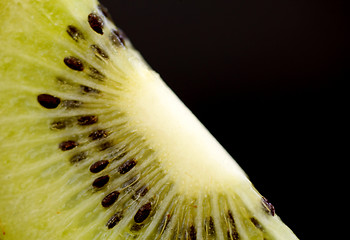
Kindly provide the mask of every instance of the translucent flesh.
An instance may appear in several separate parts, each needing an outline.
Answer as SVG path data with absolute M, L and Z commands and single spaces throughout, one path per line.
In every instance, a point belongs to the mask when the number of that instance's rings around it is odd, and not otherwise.
M 146 64 L 126 39 L 125 45 L 115 46 L 110 38 L 112 29 L 117 29 L 97 8 L 98 2 L 91 0 L 61 0 L 57 1 L 41 0 L 11 0 L 0 2 L 0 93 L 0 239 L 193 239 L 194 234 L 197 239 L 236 239 L 236 234 L 241 239 L 298 239 L 262 202 L 262 197 L 254 188 L 238 165 L 184 105 Z M 41 94 L 48 94 L 61 98 L 61 104 L 55 109 L 46 109 L 39 104 L 37 96 Z M 103 35 L 94 32 L 88 22 L 88 16 L 92 11 L 104 19 Z M 81 59 L 84 65 L 84 71 L 75 71 L 65 65 L 63 59 L 69 55 Z M 151 203 L 152 210 L 146 220 L 140 224 L 135 223 L 134 217 L 138 210 L 147 203 Z M 106 158 L 111 162 L 107 169 L 93 175 L 89 169 L 93 163 Z M 101 207 L 101 200 L 109 193 L 116 190 L 120 192 L 118 199 L 111 207 Z M 98 123 L 84 126 L 76 124 L 80 116 L 98 116 Z M 111 178 L 105 187 L 97 189 L 91 185 L 95 178 L 107 175 Z M 74 25 L 85 37 L 76 41 L 67 33 L 67 26 Z M 60 143 L 68 140 L 76 141 L 79 145 L 70 151 L 59 150 Z M 122 164 L 134 158 L 137 165 L 125 174 L 118 171 Z M 111 217 L 121 211 L 123 218 L 110 230 L 106 225 Z M 102 129 L 106 131 L 106 139 L 91 141 L 91 133 Z M 92 45 L 100 46 L 108 55 L 107 59 L 93 51 Z M 82 103 L 77 108 L 64 105 L 65 100 Z M 143 196 L 137 197 L 138 190 L 146 186 L 149 191 Z M 55 129 L 53 123 L 65 122 L 65 129 Z M 79 156 L 85 156 L 83 160 L 73 161 Z M 95 91 L 82 91 L 86 87 Z

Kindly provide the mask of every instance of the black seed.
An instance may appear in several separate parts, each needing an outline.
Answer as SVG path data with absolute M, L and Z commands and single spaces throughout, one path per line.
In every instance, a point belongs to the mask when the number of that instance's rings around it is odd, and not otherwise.
M 96 45 L 91 45 L 91 49 L 92 49 L 96 56 L 99 56 L 105 59 L 108 59 L 109 57 L 107 53 L 98 46 Z
M 120 30 L 113 29 L 111 32 L 110 38 L 113 44 L 114 45 L 118 47 L 123 46 L 125 46 L 125 39 L 127 38 L 123 31 L 119 29 Z
M 102 81 L 105 79 L 105 75 L 103 74 L 95 68 L 93 67 L 91 67 L 89 68 L 90 72 L 89 76 L 95 79 Z
M 78 146 L 78 143 L 74 142 L 76 141 L 68 140 L 70 141 L 65 141 L 60 143 L 59 146 L 59 148 L 63 151 L 71 150 L 72 149 Z
M 149 215 L 152 209 L 152 207 L 151 203 L 147 203 L 142 206 L 141 207 L 137 212 L 134 217 L 134 221 L 137 223 L 141 223 L 146 220 L 146 219 Z
M 70 127 L 72 125 L 72 121 L 71 121 L 68 119 L 64 119 L 60 120 L 57 120 L 51 123 L 51 129 L 56 129 L 61 130 L 67 127 Z
M 262 229 L 262 225 L 260 223 L 256 218 L 253 217 L 249 219 L 251 220 L 251 221 L 255 226 L 256 227 L 259 229 Z
M 48 94 L 40 94 L 39 96 L 38 94 L 37 100 L 41 106 L 42 106 L 48 109 L 52 109 L 57 108 L 57 107 L 60 103 L 61 102 L 59 98 L 53 96 Z
M 273 205 L 264 197 L 262 197 L 261 200 L 263 206 L 266 212 L 273 216 L 275 215 L 275 209 Z
M 66 30 L 69 35 L 70 35 L 72 39 L 78 42 L 79 39 L 85 39 L 84 36 L 79 29 L 72 25 L 69 25 Z
M 67 66 L 73 70 L 79 71 L 83 71 L 84 70 L 84 66 L 81 60 L 75 57 L 71 56 L 64 58 L 64 62 L 66 65 Z
M 227 235 L 228 239 L 233 240 L 239 240 L 240 238 L 238 233 L 234 227 L 231 232 L 230 230 L 227 231 Z
M 80 87 L 82 92 L 85 93 L 96 93 L 96 94 L 100 93 L 100 90 L 95 89 L 87 86 L 81 85 Z
M 101 160 L 96 162 L 90 166 L 90 172 L 95 173 L 97 173 L 103 170 L 108 166 L 109 162 L 108 160 Z
M 114 191 L 112 192 L 103 198 L 102 202 L 101 203 L 103 207 L 108 207 L 115 203 L 118 198 L 119 194 L 120 194 L 119 191 Z
M 228 210 L 228 211 L 227 215 L 230 222 L 232 226 L 235 226 L 235 223 L 232 212 L 230 211 L 232 210 Z
M 67 127 L 73 126 L 72 125 L 73 120 L 71 119 L 60 119 L 58 120 L 57 120 L 51 123 L 51 129 L 56 129 L 61 130 Z
M 128 160 L 125 162 L 120 166 L 119 167 L 118 169 L 119 173 L 124 174 L 128 172 L 135 166 L 137 162 L 136 163 L 135 159 L 130 159 L 132 160 Z
M 84 152 L 80 152 L 82 153 L 79 153 L 71 157 L 70 160 L 71 163 L 76 163 L 81 161 L 87 158 L 87 154 Z
M 236 231 L 233 231 L 231 235 L 233 239 L 234 240 L 239 240 L 240 238 L 240 237 L 236 229 L 233 229 Z
M 54 121 L 56 122 L 52 122 L 51 125 L 51 129 L 56 129 L 60 130 L 66 128 L 66 124 L 65 121 Z
M 78 124 L 82 126 L 91 125 L 97 123 L 98 119 L 98 117 L 97 116 L 89 115 L 87 116 L 82 116 L 78 118 Z
M 108 134 L 105 130 L 97 130 L 93 131 L 91 134 L 90 132 L 89 138 L 93 140 L 97 140 L 100 139 L 105 138 L 109 135 Z
M 207 217 L 205 221 L 205 228 L 206 232 L 210 235 L 214 235 L 215 234 L 215 230 L 213 218 L 210 216 L 211 217 Z
M 227 217 L 231 226 L 231 228 L 227 231 L 228 237 L 229 239 L 238 240 L 239 240 L 239 236 L 237 231 L 236 228 L 235 222 L 233 216 L 233 212 L 232 214 L 231 210 L 228 210 L 227 215 Z
M 112 216 L 108 221 L 106 225 L 108 228 L 109 229 L 113 228 L 115 226 L 119 223 L 123 216 L 122 217 L 122 212 L 118 212 Z
M 106 176 L 102 176 L 94 180 L 93 184 L 92 182 L 93 187 L 98 188 L 100 188 L 104 186 L 108 183 L 109 179 L 110 179 L 108 175 L 104 175 Z
M 62 102 L 62 106 L 69 109 L 76 108 L 80 107 L 82 104 L 82 102 L 75 100 L 63 100 Z
M 103 29 L 104 23 L 102 18 L 96 14 L 94 13 L 90 13 L 88 16 L 88 21 L 90 25 L 91 28 L 96 32 L 100 34 L 103 34 Z
M 102 12 L 104 16 L 108 18 L 109 20 L 113 22 L 112 16 L 111 15 L 108 10 L 104 5 L 100 4 L 98 5 L 98 9 Z
M 196 233 L 197 235 L 195 227 L 192 225 L 191 224 L 189 231 L 189 239 L 192 240 L 196 240 Z

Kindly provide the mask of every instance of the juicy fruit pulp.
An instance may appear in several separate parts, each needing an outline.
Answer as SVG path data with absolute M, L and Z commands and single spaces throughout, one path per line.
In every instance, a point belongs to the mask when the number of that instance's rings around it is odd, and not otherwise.
M 120 29 L 116 28 L 109 18 L 106 9 L 93 0 L 70 1 L 9 0 L 0 2 L 0 21 L 4 24 L 0 30 L 0 72 L 1 80 L 0 105 L 0 160 L 0 226 L 3 239 L 297 239 L 275 214 L 273 206 L 257 192 L 237 164 L 162 81 L 144 62 Z

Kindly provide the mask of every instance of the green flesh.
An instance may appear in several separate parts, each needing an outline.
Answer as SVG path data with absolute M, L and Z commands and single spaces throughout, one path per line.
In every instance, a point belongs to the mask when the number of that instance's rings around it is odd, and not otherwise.
M 290 229 L 284 225 L 269 205 L 253 187 L 243 172 L 170 91 L 164 85 L 156 74 L 150 70 L 128 40 L 119 35 L 121 42 L 113 33 L 113 29 L 118 29 L 102 14 L 95 0 L 23 1 L 0 1 L 0 83 L 0 239 L 205 239 L 297 239 Z M 100 15 L 103 21 L 103 34 L 93 31 L 87 18 L 90 13 Z M 38 98 L 42 94 L 48 94 L 60 99 L 58 106 L 52 109 L 44 108 Z M 72 55 L 82 61 L 85 70 L 79 72 L 67 66 L 63 59 Z M 210 158 L 211 153 L 217 153 L 219 163 L 212 163 L 208 160 L 187 162 L 182 159 L 189 155 L 202 157 L 201 153 Z M 187 130 L 192 129 L 193 154 L 181 142 L 185 141 Z M 101 160 L 108 160 L 108 165 L 97 173 L 92 173 L 91 166 Z M 116 190 L 118 195 L 114 202 L 105 198 Z M 109 175 L 109 182 L 103 185 L 97 178 Z M 197 170 L 203 163 L 203 171 Z M 160 121 L 169 118 L 178 120 Z M 212 146 L 208 151 L 204 146 Z

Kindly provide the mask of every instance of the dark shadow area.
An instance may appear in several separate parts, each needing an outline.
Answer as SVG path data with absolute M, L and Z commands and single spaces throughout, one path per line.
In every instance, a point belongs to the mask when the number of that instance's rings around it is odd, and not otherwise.
M 348 79 L 348 32 L 344 1 L 302 0 L 236 0 L 232 1 L 174 0 L 161 1 L 157 0 L 134 0 L 126 1 L 104 0 L 103 4 L 108 7 L 117 25 L 123 29 L 146 60 L 204 124 L 244 169 L 260 192 L 276 206 L 276 212 L 300 239 L 318 239 L 325 238 L 325 232 L 316 232 L 309 224 L 315 219 L 321 219 L 324 214 L 319 202 L 327 192 L 324 187 L 328 184 L 329 173 L 336 164 L 340 162 L 336 155 L 341 127 L 341 116 L 345 110 L 345 97 L 339 83 Z

